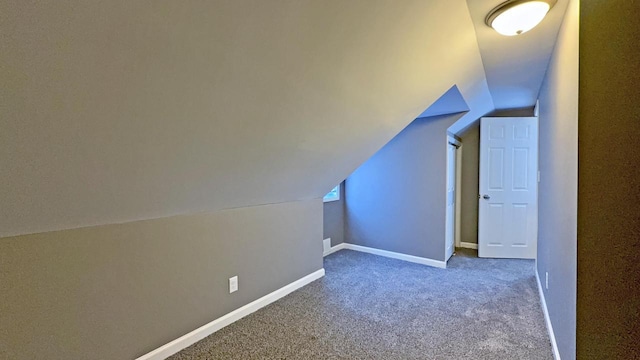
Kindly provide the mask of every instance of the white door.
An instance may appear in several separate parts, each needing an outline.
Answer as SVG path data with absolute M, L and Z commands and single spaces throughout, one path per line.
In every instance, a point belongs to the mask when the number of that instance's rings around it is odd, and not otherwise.
M 535 258 L 537 242 L 537 214 L 538 117 L 502 118 L 491 117 L 481 119 L 480 145 L 479 212 L 478 256 L 483 257 L 506 258 Z
M 450 143 L 448 143 L 447 152 L 447 194 L 446 198 L 447 203 L 446 208 L 446 238 L 445 261 L 447 261 L 452 255 L 454 251 L 455 227 L 456 222 L 455 221 L 455 203 L 456 197 L 455 193 L 456 185 L 456 147 Z

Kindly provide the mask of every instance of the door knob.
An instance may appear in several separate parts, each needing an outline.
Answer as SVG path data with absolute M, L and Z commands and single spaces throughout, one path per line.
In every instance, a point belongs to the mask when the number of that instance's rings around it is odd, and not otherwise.
M 485 194 L 484 196 L 483 194 L 483 199 L 488 200 L 490 199 L 490 196 Z

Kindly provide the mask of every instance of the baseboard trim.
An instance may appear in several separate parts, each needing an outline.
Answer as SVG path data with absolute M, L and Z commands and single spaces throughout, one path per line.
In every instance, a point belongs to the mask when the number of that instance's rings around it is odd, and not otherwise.
M 208 336 L 242 318 L 266 306 L 298 289 L 324 276 L 326 270 L 320 269 L 275 291 L 264 296 L 221 317 L 205 325 L 144 355 L 140 356 L 135 360 L 159 360 L 164 359 L 186 348 Z
M 540 278 L 538 272 L 536 265 L 535 272 L 538 287 L 541 304 L 544 315 L 545 321 L 550 339 L 551 342 L 553 355 L 555 360 L 561 360 L 555 336 L 549 314 Z
M 346 249 L 368 253 L 381 256 L 410 262 L 440 268 L 446 268 L 446 262 L 442 261 L 435 260 L 427 258 L 414 256 L 400 253 L 377 249 L 353 244 L 343 243 L 335 247 L 342 245 L 342 248 L 337 250 Z
M 331 254 L 341 250 L 344 249 L 345 249 L 346 244 L 345 243 L 341 243 L 337 245 L 332 247 L 328 250 L 323 253 L 323 257 L 324 257 Z
M 470 249 L 474 249 L 476 250 L 478 249 L 478 245 L 477 243 L 461 242 L 460 241 L 459 247 L 464 248 Z

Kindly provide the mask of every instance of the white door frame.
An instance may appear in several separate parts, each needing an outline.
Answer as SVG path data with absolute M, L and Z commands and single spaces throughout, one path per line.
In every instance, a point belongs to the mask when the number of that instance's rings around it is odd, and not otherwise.
M 446 174 L 447 180 L 450 169 L 449 153 L 448 149 L 450 145 L 455 146 L 454 170 L 455 174 L 454 180 L 455 184 L 455 196 L 454 203 L 455 210 L 453 216 L 454 239 L 453 250 L 455 253 L 455 247 L 459 247 L 461 239 L 460 236 L 460 204 L 461 196 L 460 198 L 461 180 L 461 156 L 462 144 L 458 139 L 451 135 L 448 135 L 446 145 L 447 162 Z M 445 243 L 444 247 L 445 255 L 445 260 L 448 260 L 447 255 L 447 240 L 446 236 L 448 229 L 445 230 Z M 445 224 L 450 224 L 451 221 L 449 211 L 446 211 Z M 445 190 L 446 197 L 448 196 L 447 192 L 448 190 L 446 185 Z

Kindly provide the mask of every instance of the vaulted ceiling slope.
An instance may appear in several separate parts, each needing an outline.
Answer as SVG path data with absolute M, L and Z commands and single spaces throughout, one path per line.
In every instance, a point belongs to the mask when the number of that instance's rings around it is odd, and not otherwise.
M 470 12 L 476 31 L 480 51 L 483 61 L 489 87 L 496 109 L 514 109 L 531 107 L 535 105 L 540 89 L 556 40 L 569 0 L 558 0 L 542 22 L 533 29 L 519 36 L 508 37 L 499 34 L 485 24 L 485 17 L 491 10 L 506 0 L 467 0 Z
M 465 0 L 405 0 L 400 2 L 367 0 L 199 1 L 3 2 L 0 6 L 2 97 L 0 143 L 0 236 L 5 236 L 222 209 L 320 197 L 374 153 L 455 84 L 470 107 L 470 117 L 492 110 L 487 85 L 471 19 Z

